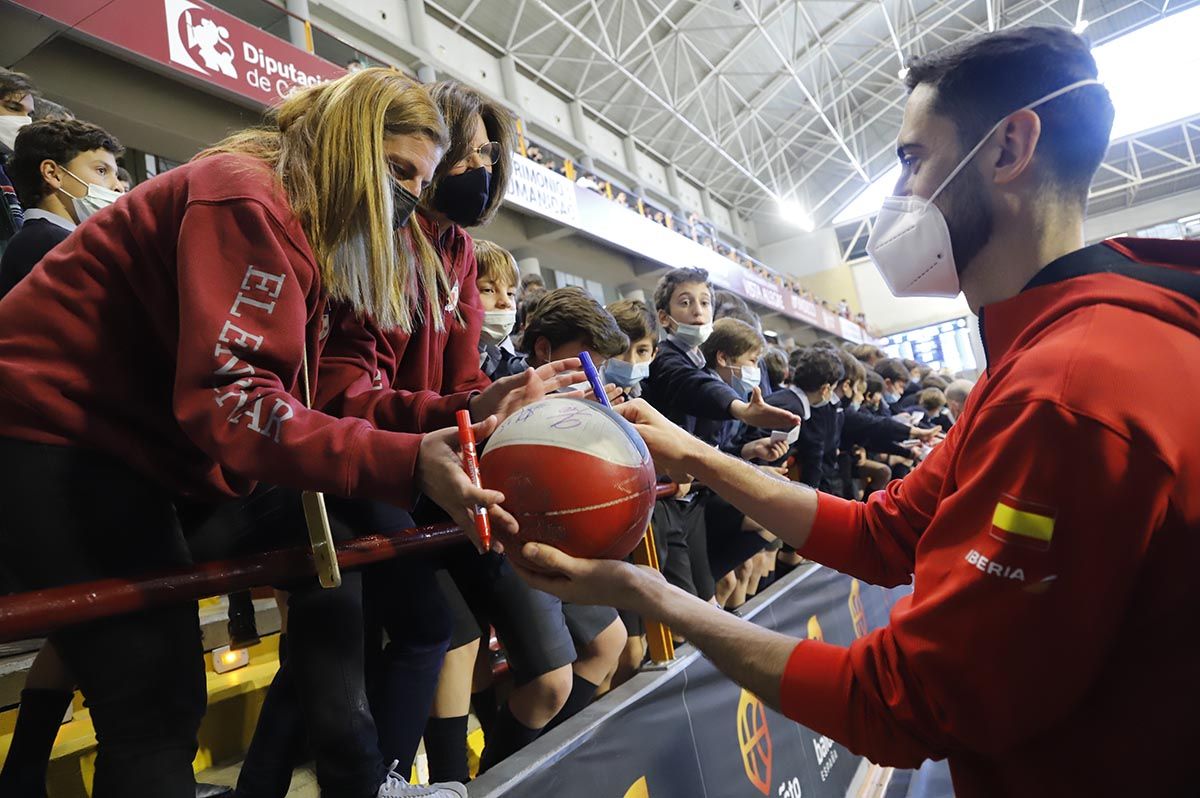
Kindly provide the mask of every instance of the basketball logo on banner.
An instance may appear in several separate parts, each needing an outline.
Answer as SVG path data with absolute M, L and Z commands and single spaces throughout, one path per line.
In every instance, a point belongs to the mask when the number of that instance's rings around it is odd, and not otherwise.
M 623 798 L 650 798 L 646 777 L 641 777 L 628 788 Z
M 807 625 L 808 640 L 824 641 L 823 631 L 819 623 L 817 615 L 812 615 L 809 619 Z
M 737 726 L 739 744 L 745 772 L 748 779 L 763 795 L 770 795 L 772 760 L 772 744 L 763 703 L 751 693 L 742 688 L 739 700 Z
M 855 578 L 851 583 L 848 601 L 855 637 L 859 638 L 866 634 L 868 630 L 868 626 L 865 612 L 861 598 L 861 589 L 860 582 Z

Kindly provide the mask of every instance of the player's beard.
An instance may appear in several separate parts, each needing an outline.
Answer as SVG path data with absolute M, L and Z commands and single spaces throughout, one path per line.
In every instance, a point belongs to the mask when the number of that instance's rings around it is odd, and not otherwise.
M 968 165 L 943 191 L 935 203 L 944 215 L 950 235 L 955 268 L 960 278 L 973 259 L 990 240 L 994 229 L 994 208 L 990 196 L 985 188 L 982 177 L 977 170 Z

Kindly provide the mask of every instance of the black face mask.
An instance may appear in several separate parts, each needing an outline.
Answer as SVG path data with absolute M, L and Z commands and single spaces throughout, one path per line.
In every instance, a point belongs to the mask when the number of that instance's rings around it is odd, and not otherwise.
M 467 227 L 476 225 L 483 214 L 490 196 L 490 172 L 484 167 L 479 167 L 456 175 L 447 176 L 442 179 L 433 198 L 433 205 L 435 209 L 444 214 L 452 221 L 462 226 Z
M 407 225 L 419 202 L 419 197 L 411 193 L 398 182 L 393 182 L 393 201 L 394 205 L 393 228 L 397 230 Z

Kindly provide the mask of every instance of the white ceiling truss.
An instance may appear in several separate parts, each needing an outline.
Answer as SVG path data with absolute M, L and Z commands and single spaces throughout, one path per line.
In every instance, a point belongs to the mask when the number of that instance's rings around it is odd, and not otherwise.
M 923 54 L 972 33 L 1030 23 L 1073 25 L 1082 17 L 1090 21 L 1087 34 L 1096 44 L 1189 6 L 1199 0 L 501 0 L 424 0 L 427 10 L 460 33 L 470 36 L 499 54 L 510 54 L 523 73 L 566 99 L 579 99 L 586 113 L 619 134 L 632 137 L 640 149 L 711 191 L 712 195 L 748 216 L 777 196 L 794 197 L 820 222 L 827 222 L 874 178 L 890 168 L 905 95 L 898 72 L 907 56 Z M 1200 177 L 1195 154 L 1200 145 L 1195 122 L 1174 126 L 1175 133 L 1141 135 L 1113 147 L 1095 187 L 1097 200 L 1130 202 L 1164 162 L 1172 165 L 1172 178 L 1152 177 L 1156 183 Z

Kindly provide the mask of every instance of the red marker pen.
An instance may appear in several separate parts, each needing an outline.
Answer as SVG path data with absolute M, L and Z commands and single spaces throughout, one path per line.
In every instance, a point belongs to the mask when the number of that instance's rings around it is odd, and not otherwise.
M 473 485 L 477 488 L 481 488 L 475 438 L 471 424 L 470 414 L 467 409 L 458 410 L 456 416 L 463 467 Z M 491 535 L 489 518 L 485 507 L 477 505 L 474 510 L 475 523 L 478 534 L 485 551 L 490 549 Z

